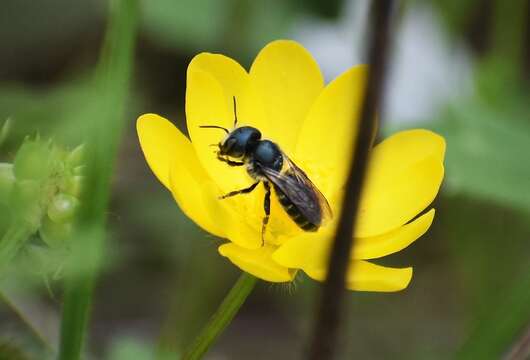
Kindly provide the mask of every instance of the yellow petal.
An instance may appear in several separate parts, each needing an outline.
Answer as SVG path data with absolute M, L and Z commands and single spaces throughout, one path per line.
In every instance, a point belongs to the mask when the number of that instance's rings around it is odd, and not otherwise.
M 327 256 L 333 235 L 332 231 L 319 232 L 313 233 L 304 232 L 288 240 L 275 251 L 272 255 L 274 261 L 283 266 L 291 268 L 315 268 L 325 266 Z
M 410 223 L 388 233 L 377 236 L 365 238 L 356 238 L 354 244 L 353 258 L 358 259 L 372 259 L 382 257 L 399 251 L 407 247 L 425 233 L 429 228 L 434 218 L 435 210 L 432 209 Z
M 412 129 L 398 132 L 394 134 L 375 146 L 371 154 L 371 166 L 370 170 L 373 172 L 396 172 L 405 169 L 410 165 L 430 156 L 435 156 L 439 162 L 443 162 L 444 158 L 446 145 L 443 137 L 431 131 L 423 129 Z
M 198 161 L 194 150 L 189 140 L 169 121 L 155 114 L 145 114 L 140 117 L 137 122 L 138 133 L 142 149 L 149 165 L 158 178 L 172 193 L 182 211 L 203 229 L 217 236 L 224 236 L 224 231 L 220 223 L 211 218 L 211 214 L 215 212 L 219 216 L 224 214 L 223 209 L 219 209 L 216 205 L 215 193 L 216 185 L 211 181 Z
M 219 191 L 216 183 L 211 180 L 203 169 L 199 166 L 200 171 L 195 171 L 183 161 L 175 157 L 173 164 L 170 177 L 172 194 L 184 213 L 204 229 L 217 236 L 226 238 L 242 247 L 249 248 L 259 248 L 262 242 L 260 233 L 243 221 L 233 207 L 226 202 L 218 198 Z M 186 162 L 194 162 L 199 163 L 194 152 L 188 157 Z M 194 151 L 190 143 L 188 148 Z
M 179 149 L 177 156 L 172 156 L 172 165 L 170 171 L 170 184 L 172 194 L 184 213 L 204 229 L 217 236 L 226 238 L 243 247 L 250 248 L 257 248 L 261 246 L 261 235 L 256 229 L 249 226 L 246 222 L 241 220 L 241 216 L 229 202 L 218 198 L 220 191 L 216 183 L 211 179 L 198 160 L 195 150 L 189 140 L 177 130 L 177 136 L 173 141 Z
M 287 268 L 279 265 L 270 258 L 273 251 L 273 247 L 267 246 L 262 247 L 256 250 L 251 250 L 240 247 L 232 243 L 220 245 L 218 250 L 221 255 L 227 257 L 235 265 L 241 269 L 257 277 L 270 282 L 288 282 L 293 280 L 294 273 Z
M 445 148 L 445 143 L 442 137 L 426 130 L 412 130 L 396 134 L 375 147 L 371 158 L 360 207 L 355 236 L 360 237 L 369 237 L 386 233 L 403 225 L 427 207 L 434 199 L 440 187 L 444 174 L 443 159 Z
M 323 78 L 318 65 L 307 50 L 295 41 L 279 40 L 270 43 L 260 51 L 252 65 L 250 72 L 252 84 L 262 102 L 265 115 L 264 121 L 258 125 L 264 136 L 278 143 L 286 153 L 292 155 L 294 150 L 299 131 L 311 106 L 323 88 Z
M 312 106 L 301 130 L 295 153 L 296 159 L 305 164 L 304 170 L 312 176 L 312 180 L 328 199 L 335 197 L 337 192 L 343 187 L 350 163 L 352 145 L 357 129 L 357 121 L 359 114 L 365 86 L 367 73 L 367 67 L 362 65 L 354 67 L 342 74 L 329 84 L 325 88 Z
M 351 261 L 347 272 L 346 287 L 351 290 L 362 291 L 387 292 L 394 292 L 402 290 L 406 288 L 410 282 L 413 271 L 412 267 L 402 268 L 394 268 L 381 266 L 365 261 Z M 326 268 L 319 268 L 317 269 L 303 269 L 311 278 L 320 281 L 324 281 L 326 276 Z
M 235 118 L 233 103 L 233 98 L 236 98 L 237 125 L 247 125 L 259 128 L 264 122 L 264 115 L 262 103 L 258 98 L 251 85 L 250 77 L 244 68 L 233 59 L 220 54 L 202 53 L 194 57 L 188 67 L 187 95 L 192 97 L 189 101 L 190 115 L 194 115 L 195 111 L 206 110 L 200 108 L 206 105 L 202 97 L 207 97 L 206 101 L 212 100 L 216 104 L 207 115 L 214 124 L 223 126 L 229 129 L 233 127 Z M 189 76 L 195 72 L 203 72 L 209 75 L 218 85 L 221 90 L 220 92 L 213 91 L 211 92 L 197 84 Z M 195 120 L 192 116 L 188 121 L 188 128 L 198 125 L 203 125 L 202 123 L 194 124 Z M 225 135 L 221 132 L 216 135 L 221 140 Z M 198 122 L 205 121 L 201 117 Z M 220 95 L 223 99 L 217 99 Z M 195 104 L 199 109 L 194 108 Z
M 166 188 L 170 189 L 169 182 L 169 171 L 172 157 L 178 155 L 178 145 L 173 140 L 177 137 L 179 132 L 175 126 L 165 119 L 155 114 L 144 114 L 137 119 L 137 131 L 141 148 L 149 166 L 158 179 Z
M 203 71 L 191 71 L 191 64 L 187 76 L 186 105 L 186 114 L 188 131 L 200 161 L 210 176 L 219 186 L 225 192 L 248 186 L 252 183 L 244 168 L 233 168 L 218 160 L 216 156 L 217 149 L 211 146 L 219 143 L 226 135 L 222 130 L 198 128 L 202 125 L 216 125 L 231 128 L 233 120 L 226 96 L 223 89 L 213 76 Z
M 209 145 L 218 143 L 226 136 L 223 131 L 216 129 L 207 129 L 199 128 L 200 125 L 216 125 L 230 128 L 233 120 L 231 113 L 231 103 L 223 88 L 213 75 L 197 68 L 195 59 L 188 69 L 187 80 L 186 109 L 188 130 L 192 139 L 198 158 L 211 179 L 217 183 L 219 190 L 217 197 L 232 191 L 249 187 L 254 181 L 247 173 L 245 167 L 231 167 L 217 159 L 216 154 L 217 149 Z M 234 238 L 246 241 L 245 246 L 258 247 L 261 243 L 260 236 L 250 236 L 245 232 L 244 236 L 238 232 L 239 224 L 248 224 L 255 228 L 255 234 L 260 225 L 263 211 L 263 190 L 257 189 L 251 193 L 222 200 L 223 204 L 232 209 L 234 228 L 228 228 L 229 224 L 225 224 L 227 231 L 233 234 L 231 240 L 242 244 Z M 227 72 L 237 78 L 236 74 L 244 78 L 246 73 L 236 71 L 240 67 L 221 55 L 215 56 L 210 54 L 207 57 L 211 63 L 217 61 L 223 63 L 218 68 L 228 67 Z M 196 57 L 200 60 L 207 56 L 203 54 Z M 240 83 L 246 80 L 240 78 Z M 238 98 L 244 99 L 244 95 Z
M 236 97 L 238 125 L 247 125 L 259 128 L 264 116 L 262 107 L 251 87 L 249 74 L 234 60 L 220 54 L 202 53 L 193 58 L 188 67 L 187 73 L 186 106 L 187 128 L 200 160 L 211 176 L 219 185 L 223 192 L 227 192 L 250 185 L 251 181 L 244 168 L 231 168 L 216 158 L 215 149 L 211 144 L 218 144 L 226 135 L 221 129 L 203 129 L 198 126 L 205 125 L 217 125 L 229 129 L 233 128 L 235 117 L 233 105 L 233 97 Z
M 253 206 L 253 204 L 249 202 L 247 195 L 241 195 L 238 200 L 236 197 L 230 199 L 218 200 L 229 214 L 229 218 L 224 221 L 223 225 L 225 229 L 226 236 L 229 240 L 242 247 L 249 249 L 256 249 L 260 248 L 262 244 L 261 229 L 261 221 L 264 216 L 262 212 L 255 212 L 249 209 L 248 206 Z M 256 193 L 252 196 L 258 196 Z M 263 203 L 263 198 L 261 200 Z
M 432 223 L 434 217 L 435 209 L 430 210 L 410 223 L 388 233 L 374 237 L 362 238 L 356 238 L 354 244 L 354 248 L 351 255 L 352 259 L 372 259 L 382 257 L 399 251 L 407 247 L 424 234 L 428 229 Z M 274 252 L 272 256 L 275 261 L 281 265 L 291 268 L 320 268 L 325 266 L 335 230 L 331 229 L 314 234 L 312 233 L 304 233 L 290 239 L 283 244 Z

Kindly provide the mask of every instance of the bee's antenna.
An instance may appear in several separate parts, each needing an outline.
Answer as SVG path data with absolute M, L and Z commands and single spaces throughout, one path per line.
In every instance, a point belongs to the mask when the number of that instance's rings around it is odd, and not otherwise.
M 234 127 L 236 127 L 238 121 L 237 117 L 237 113 L 236 98 L 237 97 L 233 96 L 233 102 L 234 118 Z
M 202 125 L 198 127 L 203 128 L 211 128 L 220 129 L 224 131 L 228 134 L 229 134 L 229 130 L 223 127 L 214 125 Z

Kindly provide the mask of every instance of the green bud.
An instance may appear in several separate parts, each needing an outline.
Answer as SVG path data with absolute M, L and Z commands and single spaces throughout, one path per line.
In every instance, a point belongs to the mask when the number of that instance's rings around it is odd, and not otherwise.
M 65 193 L 66 194 L 79 198 L 81 194 L 81 191 L 83 186 L 84 176 L 75 175 L 73 176 L 69 176 L 64 179 L 62 184 L 61 187 L 61 191 Z
M 51 153 L 50 145 L 45 142 L 38 139 L 32 140 L 26 139 L 18 151 L 14 161 L 14 173 L 17 180 L 35 180 L 39 181 L 47 179 L 50 175 L 53 169 L 53 165 Z
M 73 196 L 61 193 L 55 196 L 54 197 L 48 207 L 48 217 L 53 221 L 59 223 L 63 223 L 73 218 L 77 209 L 79 205 L 79 201 Z
M 0 204 L 8 204 L 9 197 L 15 182 L 15 179 L 13 171 L 13 165 L 8 163 L 0 163 Z
M 46 217 L 43 221 L 39 230 L 39 234 L 44 242 L 50 247 L 55 248 L 62 246 L 67 239 L 71 236 L 73 227 L 72 223 L 59 223 L 52 221 L 50 218 Z
M 12 120 L 9 118 L 4 121 L 4 122 L 0 127 L 0 146 L 5 141 L 10 131 L 12 123 Z
M 83 165 L 84 156 L 85 150 L 85 146 L 86 145 L 82 144 L 75 148 L 69 153 L 68 154 L 66 158 L 66 165 L 68 168 L 72 168 L 72 169 L 77 167 Z
M 24 180 L 22 181 L 16 181 L 10 194 L 9 203 L 14 214 L 17 218 L 26 222 L 32 227 L 36 229 L 39 227 L 42 215 L 42 210 L 40 204 L 40 199 L 42 191 L 41 183 L 33 180 Z

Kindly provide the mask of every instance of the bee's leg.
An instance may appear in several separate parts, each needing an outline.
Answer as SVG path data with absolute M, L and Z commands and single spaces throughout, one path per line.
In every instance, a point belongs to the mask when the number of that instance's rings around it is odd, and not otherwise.
M 243 162 L 232 161 L 228 159 L 221 157 L 223 156 L 217 155 L 218 160 L 219 160 L 226 163 L 230 166 L 242 166 L 246 164 Z
M 220 199 L 224 199 L 230 197 L 240 194 L 245 194 L 249 193 L 254 190 L 259 183 L 259 181 L 258 181 L 247 188 L 230 192 L 220 197 Z
M 269 220 L 270 212 L 270 196 L 271 192 L 270 190 L 270 186 L 268 182 L 263 182 L 265 188 L 266 194 L 265 192 L 264 205 L 265 217 L 263 218 L 262 225 L 261 238 L 262 236 L 262 246 L 264 246 L 265 242 L 265 238 L 266 228 Z

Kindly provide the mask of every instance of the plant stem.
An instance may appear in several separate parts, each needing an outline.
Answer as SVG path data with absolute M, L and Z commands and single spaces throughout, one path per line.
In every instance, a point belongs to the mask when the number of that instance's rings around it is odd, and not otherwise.
M 327 278 L 325 282 L 316 316 L 310 347 L 309 359 L 315 360 L 328 359 L 333 359 L 337 351 L 336 347 L 340 328 L 340 320 L 344 319 L 342 306 L 346 276 L 355 232 L 355 224 L 369 157 L 371 142 L 375 127 L 375 117 L 382 98 L 390 33 L 390 22 L 394 1 L 390 0 L 373 1 L 372 12 L 372 18 L 369 35 L 368 52 L 369 72 L 356 137 L 351 150 L 353 154 L 346 186 L 346 192 L 342 201 L 342 212 L 330 253 L 327 269 Z M 358 119 L 350 119 L 356 123 Z
M 187 350 L 182 360 L 193 360 L 200 359 L 209 349 L 232 320 L 241 307 L 244 302 L 253 289 L 258 279 L 244 271 L 223 301 L 217 310 L 210 319 L 199 335 Z
M 507 355 L 502 359 L 506 360 L 510 360 L 527 359 L 530 355 L 530 326 L 525 331 L 523 335 L 514 343 L 511 349 Z
M 139 11 L 138 0 L 112 0 L 110 4 L 109 23 L 95 76 L 94 95 L 89 100 L 91 112 L 77 118 L 87 147 L 85 160 L 87 171 L 81 199 L 81 204 L 72 241 L 72 252 L 66 268 L 64 302 L 61 323 L 59 354 L 59 360 L 76 360 L 80 358 L 88 324 L 93 291 L 101 261 L 105 240 L 105 229 L 111 182 L 117 150 L 122 131 L 126 123 L 124 115 L 125 105 L 132 69 L 137 20 Z

